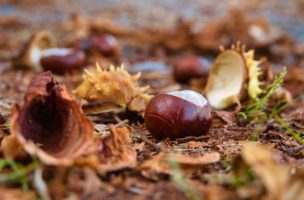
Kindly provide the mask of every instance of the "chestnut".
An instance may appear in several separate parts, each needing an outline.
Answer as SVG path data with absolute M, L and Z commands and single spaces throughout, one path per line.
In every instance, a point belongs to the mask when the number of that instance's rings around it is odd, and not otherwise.
M 109 34 L 104 34 L 106 35 L 97 36 L 93 36 L 91 39 L 91 43 L 92 47 L 103 55 L 108 57 L 113 56 L 119 53 L 120 51 L 120 46 L 117 40 L 114 36 Z
M 206 99 L 200 94 L 196 92 L 189 90 L 184 90 L 182 91 L 175 91 L 163 94 L 158 95 L 151 100 L 147 106 L 144 117 L 146 126 L 149 131 L 155 138 L 160 139 L 168 138 L 172 139 L 184 137 L 189 136 L 199 136 L 207 133 L 210 128 L 212 120 L 211 113 L 211 107 Z
M 87 38 L 85 39 L 83 39 L 79 41 L 78 40 L 75 46 L 76 49 L 80 49 L 80 50 L 84 51 L 84 52 L 89 54 L 91 52 L 92 48 L 92 43 L 91 39 Z
M 195 78 L 207 78 L 209 72 L 209 68 L 210 64 L 208 60 L 204 58 L 196 56 L 185 56 L 187 57 L 182 57 L 176 60 L 176 61 L 173 65 L 173 74 L 176 81 L 182 83 L 187 83 L 190 79 Z
M 58 74 L 62 74 L 71 71 L 83 68 L 85 63 L 85 54 L 84 52 L 80 50 L 68 49 L 63 48 L 61 49 L 53 48 L 55 49 L 48 49 L 43 51 L 40 59 L 40 63 L 43 69 L 46 71 L 50 70 L 51 71 Z

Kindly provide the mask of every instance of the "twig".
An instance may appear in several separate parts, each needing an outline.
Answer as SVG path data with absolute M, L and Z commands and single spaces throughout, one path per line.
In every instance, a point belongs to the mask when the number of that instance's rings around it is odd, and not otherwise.
M 141 134 L 137 133 L 133 133 L 133 137 L 134 136 L 139 139 L 146 143 L 150 146 L 156 151 L 157 151 L 157 153 L 161 151 L 161 147 L 158 145 L 154 143 L 150 140 Z

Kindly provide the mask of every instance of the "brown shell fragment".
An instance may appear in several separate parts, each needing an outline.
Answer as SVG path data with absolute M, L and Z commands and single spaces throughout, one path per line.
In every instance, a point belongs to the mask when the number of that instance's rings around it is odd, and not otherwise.
M 102 140 L 102 150 L 98 152 L 98 156 L 100 164 L 98 167 L 99 172 L 104 172 L 121 170 L 121 169 L 129 167 L 133 167 L 136 165 L 137 155 L 135 151 L 130 144 L 131 142 L 131 129 L 124 126 L 120 127 L 111 125 L 110 130 L 111 134 Z
M 96 150 L 94 143 L 93 132 L 93 126 L 90 120 L 85 117 L 81 111 L 79 105 L 71 98 L 64 85 L 62 85 L 54 81 L 51 72 L 45 72 L 34 77 L 30 83 L 23 103 L 19 106 L 15 106 L 12 111 L 11 128 L 11 133 L 15 136 L 26 152 L 32 155 L 38 156 L 44 163 L 54 165 L 71 165 L 81 156 L 86 155 Z

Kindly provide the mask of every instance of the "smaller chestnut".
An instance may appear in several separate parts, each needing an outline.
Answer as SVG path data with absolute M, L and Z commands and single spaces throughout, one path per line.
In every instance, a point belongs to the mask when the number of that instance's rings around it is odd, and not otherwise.
M 83 39 L 79 41 L 78 40 L 75 46 L 76 49 L 79 49 L 85 52 L 86 53 L 90 53 L 92 49 L 92 40 L 88 38 L 84 39 Z
M 40 63 L 43 69 L 46 71 L 50 70 L 51 71 L 58 74 L 62 74 L 67 72 L 72 71 L 83 68 L 85 63 L 85 54 L 83 51 L 79 50 L 68 49 L 62 48 L 64 49 L 48 49 L 43 51 L 40 59 Z
M 93 36 L 91 39 L 91 43 L 92 47 L 103 55 L 108 57 L 116 55 L 120 52 L 120 46 L 117 40 L 114 36 L 109 34 L 104 34 L 106 35 L 97 36 Z
M 174 70 L 173 74 L 176 81 L 182 83 L 187 83 L 190 79 L 195 78 L 203 78 L 208 76 L 210 63 L 207 59 L 201 57 L 193 56 L 188 56 L 177 59 L 177 60 L 173 65 Z
M 155 97 L 151 100 L 147 106 L 144 117 L 146 126 L 149 131 L 155 138 L 160 139 L 168 138 L 172 139 L 184 137 L 189 136 L 199 136 L 207 133 L 211 126 L 212 119 L 211 112 L 211 107 L 206 99 L 200 94 L 196 92 L 189 90 L 184 90 L 182 91 L 175 91 L 159 95 Z

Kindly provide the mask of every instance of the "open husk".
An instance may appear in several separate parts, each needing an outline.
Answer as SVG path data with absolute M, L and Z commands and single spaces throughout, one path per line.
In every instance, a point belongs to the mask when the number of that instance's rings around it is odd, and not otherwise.
M 44 50 L 56 47 L 57 43 L 55 37 L 49 32 L 45 31 L 41 31 L 36 33 L 32 36 L 24 47 L 21 51 L 19 56 L 14 60 L 13 65 L 14 67 L 19 68 L 25 68 L 33 70 L 38 72 L 42 71 L 42 69 L 40 65 L 40 59 Z
M 45 72 L 34 77 L 30 83 L 23 103 L 19 106 L 15 106 L 12 111 L 11 128 L 11 134 L 16 137 L 18 141 L 25 151 L 32 155 L 39 157 L 43 163 L 53 165 L 70 165 L 82 157 L 96 151 L 96 147 L 93 134 L 93 123 L 83 115 L 79 106 L 69 95 L 64 85 L 59 84 L 53 80 L 51 72 Z
M 86 100 L 90 103 L 94 103 L 101 106 L 90 107 L 88 106 L 84 107 L 85 113 L 97 113 L 114 110 L 118 108 L 126 108 L 132 111 L 141 112 L 144 110 L 148 102 L 151 98 L 151 96 L 147 94 L 148 87 L 140 87 L 138 84 L 138 80 L 140 77 L 140 73 L 136 75 L 132 76 L 125 70 L 123 66 L 116 68 L 111 65 L 109 70 L 103 70 L 97 65 L 96 71 L 85 70 L 83 82 L 78 86 L 74 92 L 77 96 Z
M 262 62 L 254 60 L 254 50 L 245 51 L 245 46 L 240 46 L 240 43 L 235 46 L 233 45 L 231 49 L 226 50 L 222 50 L 220 54 L 215 60 L 210 70 L 208 79 L 207 84 L 205 90 L 206 96 L 211 104 L 214 108 L 221 109 L 226 108 L 234 104 L 239 104 L 242 98 L 248 96 L 253 99 L 257 97 L 262 91 L 260 88 L 260 83 L 259 79 L 260 71 L 259 64 Z

